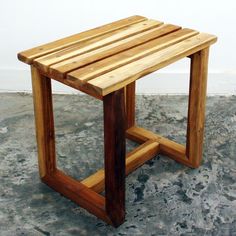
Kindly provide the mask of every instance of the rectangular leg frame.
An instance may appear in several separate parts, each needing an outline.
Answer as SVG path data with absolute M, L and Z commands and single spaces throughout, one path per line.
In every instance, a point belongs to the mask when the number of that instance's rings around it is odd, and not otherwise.
M 125 175 L 127 175 L 161 152 L 162 153 L 183 164 L 194 168 L 200 165 L 202 154 L 205 106 L 208 55 L 209 49 L 205 49 L 191 55 L 190 89 L 188 113 L 187 141 L 186 146 L 177 143 L 146 130 L 140 127 L 135 126 L 135 81 L 125 88 L 114 92 L 103 97 L 104 111 L 104 155 L 105 168 L 98 171 L 92 175 L 80 182 L 66 175 L 56 167 L 55 143 L 53 112 L 51 88 L 51 80 L 39 72 L 36 68 L 31 66 L 34 103 L 37 143 L 38 145 L 38 159 L 40 176 L 43 182 L 81 206 L 99 218 L 116 227 L 123 223 L 125 218 Z M 125 148 L 125 137 L 142 144 L 126 155 Z M 105 189 L 105 197 L 99 194 Z

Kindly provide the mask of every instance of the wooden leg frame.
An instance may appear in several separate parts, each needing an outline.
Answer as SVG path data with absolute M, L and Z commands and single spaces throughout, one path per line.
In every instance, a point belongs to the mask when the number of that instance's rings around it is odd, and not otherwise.
M 205 104 L 207 74 L 208 48 L 191 55 L 190 91 L 188 113 L 187 143 L 186 146 L 177 143 L 139 127 L 135 126 L 135 81 L 125 88 L 114 92 L 108 95 L 103 98 L 104 110 L 104 124 L 105 168 L 97 171 L 97 172 L 80 182 L 66 175 L 56 167 L 55 141 L 51 87 L 51 80 L 41 74 L 36 68 L 32 66 L 32 80 L 35 112 L 36 132 L 38 148 L 38 154 L 39 170 L 42 181 L 54 189 L 81 206 L 99 218 L 116 227 L 123 223 L 125 218 L 125 175 L 127 175 L 155 156 L 159 153 L 164 154 L 173 159 L 181 163 L 190 167 L 195 168 L 200 165 L 202 154 Z M 140 146 L 129 153 L 125 155 L 125 139 L 126 137 L 141 144 Z M 105 188 L 105 198 L 100 194 Z

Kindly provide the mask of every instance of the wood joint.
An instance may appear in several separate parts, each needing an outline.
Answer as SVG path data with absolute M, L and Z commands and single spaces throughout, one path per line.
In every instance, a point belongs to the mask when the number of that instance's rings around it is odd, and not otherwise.
M 143 128 L 137 126 L 133 126 L 126 131 L 126 137 L 131 140 L 139 143 L 143 143 L 149 141 L 154 141 L 158 143 L 159 143 L 159 153 L 167 156 L 176 161 L 189 167 L 194 168 L 198 167 L 187 155 L 186 151 L 186 147 L 183 145 L 170 140 L 154 133 Z
M 126 155 L 126 175 L 130 174 L 132 172 L 144 164 L 149 160 L 156 156 L 159 152 L 159 146 L 158 142 L 150 140 L 149 140 L 144 143 L 130 152 Z M 104 178 L 105 180 L 104 173 L 104 169 L 101 169 L 97 171 L 97 172 L 83 180 L 81 183 L 99 193 L 103 191 L 104 189 Z

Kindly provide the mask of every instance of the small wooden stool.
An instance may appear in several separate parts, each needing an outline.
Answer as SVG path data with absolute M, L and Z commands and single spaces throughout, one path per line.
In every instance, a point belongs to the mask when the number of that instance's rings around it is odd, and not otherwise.
M 19 60 L 31 65 L 34 103 L 38 154 L 39 170 L 42 181 L 52 188 L 59 192 L 104 221 L 116 227 L 123 223 L 125 218 L 125 175 L 127 175 L 159 153 L 166 155 L 175 160 L 194 169 L 200 165 L 202 155 L 207 73 L 209 46 L 218 40 L 215 36 L 180 27 L 172 24 L 166 24 L 140 16 L 133 16 L 103 26 L 25 51 L 18 54 Z M 52 101 L 51 86 L 51 79 L 55 80 L 84 92 L 98 99 L 103 100 L 104 112 L 104 124 L 105 168 L 79 182 L 66 175 L 56 167 L 55 140 Z M 188 122 L 186 147 L 139 127 L 135 126 L 135 81 L 143 76 L 166 66 L 184 57 L 189 57 L 191 61 L 189 105 L 188 110 Z M 126 155 L 125 137 L 142 144 Z M 105 198 L 100 194 L 105 188 Z

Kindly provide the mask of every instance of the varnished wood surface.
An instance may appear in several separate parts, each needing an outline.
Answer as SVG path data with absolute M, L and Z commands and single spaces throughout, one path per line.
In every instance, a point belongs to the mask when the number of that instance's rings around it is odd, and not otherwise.
M 132 16 L 121 20 L 98 27 L 84 32 L 80 33 L 52 42 L 24 51 L 18 54 L 18 59 L 28 64 L 32 64 L 32 63 L 34 59 L 45 55 L 78 43 L 97 37 L 116 30 L 124 28 L 135 23 L 137 23 L 146 20 L 146 18 L 141 16 Z
M 103 101 L 104 113 L 104 155 L 105 177 L 105 191 L 106 211 L 112 221 L 114 226 L 118 226 L 124 222 L 125 216 L 125 158 L 126 152 L 125 131 L 126 127 L 125 106 L 124 89 L 121 89 L 110 94 L 104 97 Z
M 135 81 L 125 87 L 125 100 L 126 116 L 127 124 L 126 122 L 126 127 L 127 129 L 135 125 L 135 95 L 136 83 Z
M 155 134 L 152 132 L 140 127 L 136 126 L 130 128 L 126 131 L 126 135 L 129 139 L 139 143 L 143 143 L 148 141 L 149 140 L 155 141 L 159 144 L 160 152 L 161 153 L 181 163 L 190 167 L 194 167 L 193 165 L 188 158 L 186 154 L 186 149 L 184 145 L 177 143 L 159 135 Z
M 74 88 L 78 89 L 98 98 L 127 86 L 136 80 L 145 75 L 161 68 L 182 58 L 208 47 L 216 41 L 216 37 L 205 33 L 200 33 L 195 30 L 183 28 L 175 25 L 169 24 L 139 16 L 133 16 L 90 30 L 47 44 L 19 53 L 18 58 L 24 62 L 33 65 L 41 71 L 47 77 L 60 81 Z
M 116 227 L 123 223 L 125 218 L 125 176 L 159 153 L 164 154 L 181 163 L 194 168 L 199 166 L 202 158 L 206 92 L 209 46 L 217 40 L 215 36 L 169 24 L 164 24 L 160 21 L 150 20 L 141 16 L 134 16 L 118 21 L 38 47 L 19 53 L 17 58 L 31 65 L 37 141 L 38 145 L 38 157 L 40 177 L 48 185 L 109 224 Z M 55 147 L 55 136 L 54 132 L 52 99 L 50 78 L 54 79 L 72 87 L 80 90 L 98 99 L 103 100 L 104 114 L 104 156 L 105 168 L 98 171 L 81 182 L 77 181 L 66 175 L 56 168 Z M 190 57 L 191 61 L 189 108 L 188 114 L 187 142 L 186 147 L 135 125 L 135 86 L 136 80 L 145 75 L 175 62 L 184 57 Z M 125 148 L 125 137 L 142 144 L 126 155 Z M 105 189 L 105 198 L 98 194 Z
M 112 224 L 111 220 L 110 219 L 107 215 L 105 209 L 105 198 L 99 194 L 98 194 L 85 186 L 79 182 L 75 180 L 69 176 L 65 175 L 62 171 L 58 170 L 56 170 L 53 174 L 47 175 L 42 179 L 46 184 L 66 197 L 67 197 L 84 208 L 88 211 L 90 212 L 101 219 L 110 224 Z
M 149 140 L 148 141 L 144 143 L 130 152 L 126 155 L 126 175 L 130 174 L 131 173 L 146 162 L 151 159 L 158 154 L 159 150 L 159 145 L 156 141 Z M 104 174 L 104 169 L 101 169 L 97 171 L 97 172 L 83 180 L 81 183 L 95 191 L 99 193 L 103 191 L 105 186 L 104 179 L 105 179 Z
M 35 122 L 38 153 L 39 172 L 41 178 L 50 173 L 54 172 L 56 168 L 55 145 L 54 123 L 53 114 L 53 109 L 51 87 L 51 80 L 48 78 L 41 75 L 37 69 L 33 66 L 31 66 L 32 83 L 34 106 Z
M 75 69 L 82 66 L 104 58 L 134 46 L 143 42 L 147 41 L 155 35 L 158 35 L 165 30 L 153 30 L 153 28 L 158 26 L 162 23 L 151 20 L 149 20 L 145 23 L 141 22 L 131 26 L 127 29 L 121 31 L 115 32 L 110 33 L 106 38 L 103 35 L 103 39 L 99 40 L 99 39 L 92 43 L 86 42 L 86 46 L 85 44 L 74 46 L 50 55 L 35 60 L 35 65 L 39 67 L 43 70 L 47 72 L 50 65 L 50 72 L 58 71 L 58 74 L 62 73 L 62 74 Z M 166 29 L 167 30 L 173 30 L 177 28 L 173 26 Z
M 132 82 L 148 74 L 164 67 L 182 58 L 192 54 L 206 47 L 207 47 L 215 41 L 215 37 L 211 36 L 207 34 L 200 34 L 187 39 L 166 48 L 160 51 L 156 52 L 138 60 L 125 65 L 88 81 L 87 84 L 91 90 L 95 92 L 104 96 L 105 95 L 123 87 Z
M 200 165 L 202 157 L 203 147 L 204 128 L 205 120 L 205 109 L 207 86 L 208 63 L 209 47 L 203 50 L 196 53 L 192 55 L 191 60 L 190 83 L 189 101 L 188 116 L 187 139 L 187 143 L 186 147 L 187 155 L 191 162 L 193 163 L 194 167 L 198 167 Z

